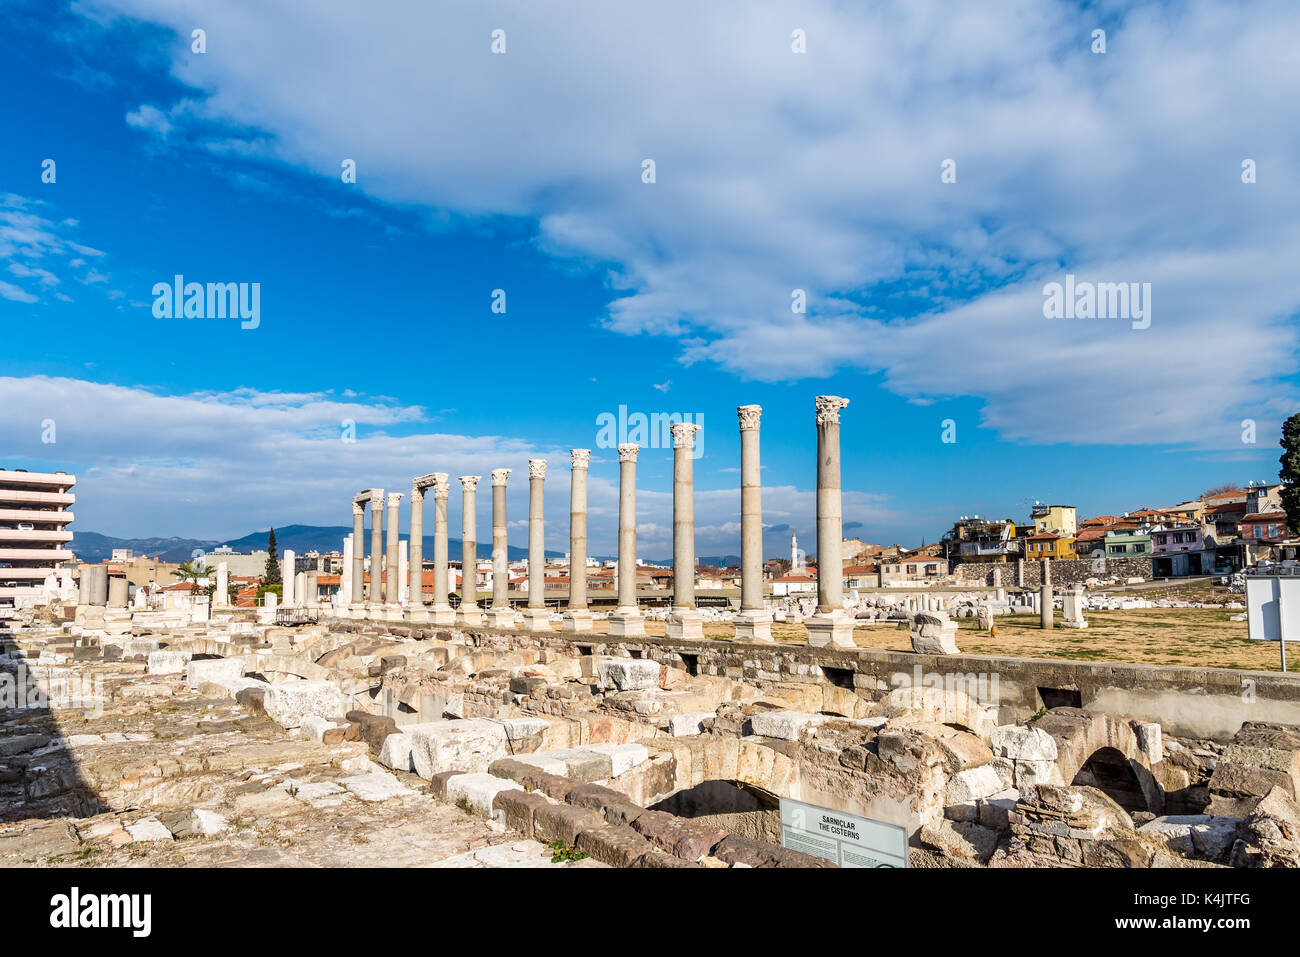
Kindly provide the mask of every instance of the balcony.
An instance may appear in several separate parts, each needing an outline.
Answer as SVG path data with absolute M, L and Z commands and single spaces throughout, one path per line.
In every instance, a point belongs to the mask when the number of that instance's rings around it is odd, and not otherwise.
M 75 556 L 71 551 L 60 548 L 36 549 L 10 548 L 0 547 L 0 561 L 25 560 L 33 560 L 41 562 L 53 563 L 73 560 Z
M 49 509 L 20 509 L 0 507 L 0 524 L 13 524 L 18 522 L 65 524 L 71 523 L 75 517 L 73 513 L 68 511 Z
M 5 488 L 0 484 L 0 507 L 12 504 L 23 504 L 30 503 L 34 504 L 67 506 L 75 503 L 75 494 L 68 492 L 38 491 L 34 490 Z
M 0 545 L 9 542 L 22 544 L 47 542 L 54 543 L 65 543 L 72 541 L 73 533 L 69 530 L 43 530 L 39 529 L 27 530 L 0 527 Z

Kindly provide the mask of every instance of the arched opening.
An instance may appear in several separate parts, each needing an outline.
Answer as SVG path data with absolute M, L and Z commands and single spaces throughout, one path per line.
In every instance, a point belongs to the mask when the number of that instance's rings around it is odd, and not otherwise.
M 739 836 L 780 844 L 780 818 L 778 798 L 764 790 L 741 782 L 717 780 L 710 780 L 671 795 L 649 808 L 705 823 L 720 826 Z
M 1090 786 L 1099 789 L 1130 813 L 1151 810 L 1137 773 L 1131 761 L 1115 748 L 1103 747 L 1094 753 L 1080 769 L 1071 782 L 1072 786 Z

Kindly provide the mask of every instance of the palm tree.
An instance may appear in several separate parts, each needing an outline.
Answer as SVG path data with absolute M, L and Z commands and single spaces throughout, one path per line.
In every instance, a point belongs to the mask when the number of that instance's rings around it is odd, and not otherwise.
M 207 576 L 207 572 L 205 566 L 193 560 L 188 560 L 180 563 L 175 572 L 175 576 L 181 580 L 190 582 L 190 594 L 196 594 L 201 590 L 198 584 L 198 580 Z

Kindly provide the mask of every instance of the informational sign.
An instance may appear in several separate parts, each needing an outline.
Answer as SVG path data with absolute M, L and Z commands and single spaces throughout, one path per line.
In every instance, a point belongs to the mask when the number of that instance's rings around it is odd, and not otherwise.
M 783 847 L 829 860 L 841 867 L 866 868 L 904 868 L 908 866 L 906 830 L 900 826 L 796 801 L 782 797 L 780 801 L 781 843 Z
M 1300 577 L 1278 577 L 1246 576 L 1246 598 L 1248 621 L 1248 637 L 1253 640 L 1280 642 L 1282 670 L 1287 671 L 1285 641 L 1300 641 Z

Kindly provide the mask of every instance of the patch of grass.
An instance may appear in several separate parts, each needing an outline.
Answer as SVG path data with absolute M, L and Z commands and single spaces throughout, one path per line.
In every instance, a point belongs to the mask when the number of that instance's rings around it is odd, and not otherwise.
M 463 812 L 468 815 L 475 815 L 475 810 L 473 806 L 467 798 L 461 796 L 454 804 Z

